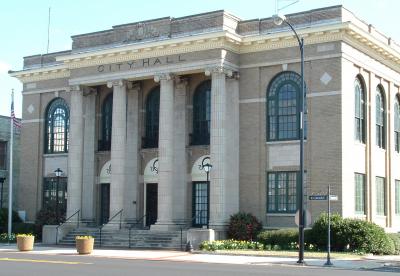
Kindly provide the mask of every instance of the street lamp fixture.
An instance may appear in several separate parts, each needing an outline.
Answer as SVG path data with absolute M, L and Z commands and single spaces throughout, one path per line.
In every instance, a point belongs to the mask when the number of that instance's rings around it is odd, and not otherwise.
M 4 182 L 6 178 L 4 177 L 0 177 L 1 188 L 0 195 L 0 209 L 3 208 L 3 188 Z
M 56 219 L 57 223 L 60 223 L 59 212 L 59 187 L 60 177 L 62 176 L 63 172 L 60 168 L 57 168 L 54 172 L 57 178 L 56 187 Z
M 207 163 L 203 165 L 203 168 L 206 173 L 207 177 L 207 198 L 208 202 L 207 213 L 207 229 L 209 229 L 209 224 L 210 202 L 210 186 L 209 175 L 212 168 L 212 165 L 209 163 Z
M 285 22 L 291 29 L 295 35 L 298 42 L 300 51 L 301 59 L 301 90 L 300 113 L 300 176 L 300 187 L 299 214 L 299 258 L 297 263 L 304 264 L 304 232 L 305 224 L 304 217 L 305 219 L 304 204 L 304 122 L 305 100 L 305 95 L 304 72 L 304 39 L 299 37 L 296 31 L 284 15 L 276 14 L 272 18 L 275 25 L 280 25 Z

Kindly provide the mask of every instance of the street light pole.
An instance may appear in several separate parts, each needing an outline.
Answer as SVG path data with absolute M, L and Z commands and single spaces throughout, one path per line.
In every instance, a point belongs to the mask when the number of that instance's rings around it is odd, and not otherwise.
M 0 195 L 1 193 L 0 198 L 0 209 L 4 208 L 3 207 L 3 188 L 4 182 L 6 178 L 4 177 L 0 177 L 1 188 Z
M 208 203 L 207 210 L 207 229 L 209 229 L 209 224 L 210 202 L 210 187 L 209 174 L 212 168 L 212 165 L 209 163 L 205 164 L 204 163 L 203 167 L 206 173 L 207 177 L 207 205 Z
M 60 176 L 62 175 L 63 171 L 59 168 L 57 168 L 54 172 L 57 178 L 56 187 L 56 219 L 58 225 L 60 223 L 59 216 L 59 194 L 58 196 L 59 190 L 59 186 Z
M 304 208 L 304 122 L 305 100 L 305 94 L 304 71 L 304 39 L 299 37 L 296 31 L 292 25 L 288 21 L 284 15 L 277 14 L 272 16 L 274 24 L 280 25 L 284 22 L 289 26 L 294 33 L 298 42 L 300 50 L 301 60 L 301 89 L 300 112 L 300 188 L 299 211 L 299 258 L 297 262 L 299 264 L 304 264 L 304 233 L 305 223 L 304 219 L 305 215 Z

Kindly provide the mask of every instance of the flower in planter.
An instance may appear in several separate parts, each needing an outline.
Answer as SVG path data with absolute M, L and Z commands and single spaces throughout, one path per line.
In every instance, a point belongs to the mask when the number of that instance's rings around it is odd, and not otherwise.
M 93 237 L 89 235 L 90 236 L 76 236 L 75 239 L 77 240 L 92 239 L 93 239 Z
M 32 234 L 18 234 L 16 235 L 17 239 L 19 237 L 34 237 L 34 235 Z

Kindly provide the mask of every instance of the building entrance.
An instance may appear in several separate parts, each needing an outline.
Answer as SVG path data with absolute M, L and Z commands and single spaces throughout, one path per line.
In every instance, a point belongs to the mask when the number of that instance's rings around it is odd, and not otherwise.
M 156 183 L 150 183 L 146 184 L 146 226 L 149 226 L 156 223 L 158 214 L 158 184 Z
M 110 184 L 106 183 L 108 184 L 101 184 L 100 187 L 100 223 L 103 224 L 107 223 L 109 219 L 110 213 Z

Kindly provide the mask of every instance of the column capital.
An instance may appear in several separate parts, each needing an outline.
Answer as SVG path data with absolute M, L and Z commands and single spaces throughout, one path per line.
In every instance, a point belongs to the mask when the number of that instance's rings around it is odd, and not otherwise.
M 128 82 L 127 84 L 128 92 L 130 91 L 134 91 L 139 92 L 141 89 L 141 82 Z
M 97 94 L 97 88 L 93 87 L 86 86 L 82 87 L 84 96 L 89 96 L 91 94 Z
M 171 73 L 158 73 L 160 74 L 155 74 L 154 77 L 154 81 L 158 83 L 159 82 L 162 80 L 166 80 L 168 81 L 172 79 L 173 79 L 174 75 Z
M 210 76 L 213 74 L 226 74 L 224 75 L 228 78 L 236 79 L 239 79 L 239 73 L 238 71 L 234 71 L 223 66 L 218 66 L 214 67 L 209 67 L 205 69 L 205 74 L 206 76 Z
M 188 86 L 189 81 L 190 80 L 186 77 L 179 76 L 175 76 L 174 79 L 176 89 L 182 89 L 186 88 L 187 84 Z
M 67 87 L 66 91 L 69 92 L 78 91 L 82 91 L 83 87 L 80 85 L 69 85 L 71 86 Z
M 117 79 L 119 80 L 115 80 L 107 81 L 107 87 L 110 88 L 118 86 L 125 86 L 127 85 L 127 81 L 123 79 Z
M 218 74 L 224 74 L 228 77 L 232 77 L 233 73 L 233 71 L 223 66 L 217 66 L 213 67 L 209 67 L 205 69 L 205 75 L 208 76 L 209 76 L 215 73 Z

